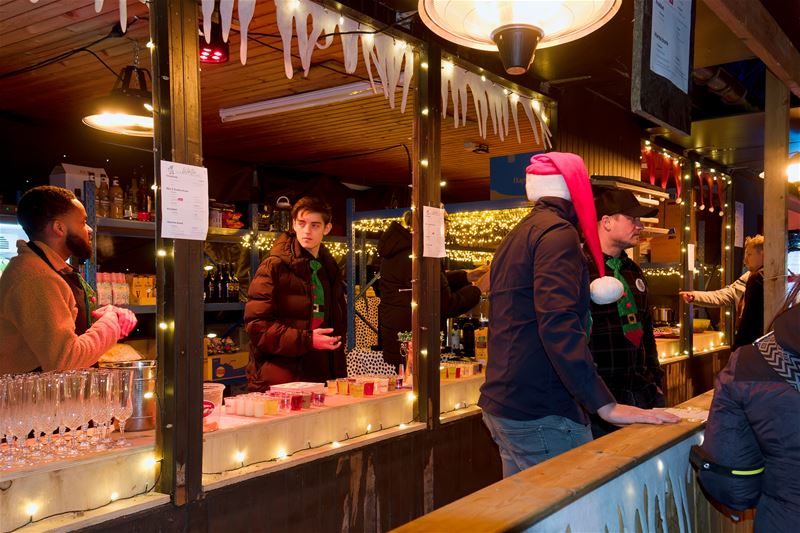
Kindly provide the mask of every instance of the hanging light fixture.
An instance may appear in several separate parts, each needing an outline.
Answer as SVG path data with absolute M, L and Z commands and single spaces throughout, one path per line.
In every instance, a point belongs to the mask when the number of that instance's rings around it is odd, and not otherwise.
M 93 128 L 112 133 L 141 137 L 153 136 L 154 123 L 153 119 L 152 94 L 147 88 L 147 80 L 150 76 L 149 71 L 134 65 L 129 65 L 122 70 L 110 94 L 100 98 L 95 102 L 93 112 L 82 119 L 83 123 Z M 138 88 L 132 86 L 134 79 L 138 84 Z
M 621 0 L 419 0 L 419 13 L 424 23 L 436 34 L 459 45 L 490 51 L 498 50 L 507 73 L 513 75 L 525 74 L 533 60 L 535 50 L 568 42 L 584 36 L 599 28 L 613 17 L 621 5 Z
M 229 60 L 229 44 L 223 40 L 222 33 L 222 29 L 220 23 L 212 22 L 208 37 L 203 34 L 201 29 L 199 48 L 199 61 L 202 63 L 214 64 L 225 63 Z

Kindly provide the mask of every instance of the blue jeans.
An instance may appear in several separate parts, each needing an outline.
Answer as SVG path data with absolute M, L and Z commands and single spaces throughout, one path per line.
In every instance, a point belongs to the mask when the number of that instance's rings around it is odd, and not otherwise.
M 590 427 L 576 422 L 568 418 L 553 415 L 533 420 L 513 420 L 498 417 L 483 411 L 483 420 L 499 448 L 503 469 L 503 478 L 508 477 L 530 467 L 591 441 L 592 435 Z

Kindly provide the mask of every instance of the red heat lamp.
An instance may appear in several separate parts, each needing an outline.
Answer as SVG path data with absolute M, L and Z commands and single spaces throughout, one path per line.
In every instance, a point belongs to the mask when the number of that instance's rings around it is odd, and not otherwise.
M 217 23 L 211 23 L 210 39 L 206 40 L 201 27 L 199 41 L 199 60 L 201 63 L 214 64 L 226 63 L 229 59 L 229 44 L 223 40 L 222 36 L 221 25 Z

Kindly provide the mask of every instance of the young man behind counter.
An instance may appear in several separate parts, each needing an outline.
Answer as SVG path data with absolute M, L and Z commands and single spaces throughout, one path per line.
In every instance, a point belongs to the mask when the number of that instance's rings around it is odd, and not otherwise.
M 318 198 L 304 197 L 295 204 L 292 211 L 293 231 L 280 235 L 275 242 L 268 257 L 261 263 L 249 288 L 244 317 L 246 330 L 250 338 L 250 360 L 246 368 L 249 391 L 264 391 L 271 385 L 297 381 L 321 382 L 346 375 L 346 364 L 342 341 L 346 328 L 346 310 L 343 275 L 332 255 L 321 241 L 331 230 L 332 211 L 328 204 Z
M 120 339 L 128 335 L 136 325 L 136 317 L 130 310 L 108 305 L 93 311 L 93 291 L 76 270 L 65 261 L 71 256 L 81 261 L 92 256 L 91 230 L 87 223 L 86 211 L 71 191 L 58 187 L 40 185 L 23 194 L 17 209 L 17 219 L 31 241 L 17 241 L 18 255 L 10 260 L 0 279 L 0 373 L 21 373 L 37 370 L 66 370 L 91 366 Z

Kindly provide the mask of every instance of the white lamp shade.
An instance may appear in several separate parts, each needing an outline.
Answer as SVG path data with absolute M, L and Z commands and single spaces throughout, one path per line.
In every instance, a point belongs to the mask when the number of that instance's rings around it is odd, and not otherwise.
M 622 0 L 437 0 L 419 0 L 419 13 L 424 23 L 439 36 L 460 45 L 487 51 L 497 51 L 497 46 L 492 38 L 492 33 L 498 28 L 509 25 L 535 26 L 545 34 L 537 47 L 543 48 L 575 40 L 597 29 L 613 17 L 620 7 Z

